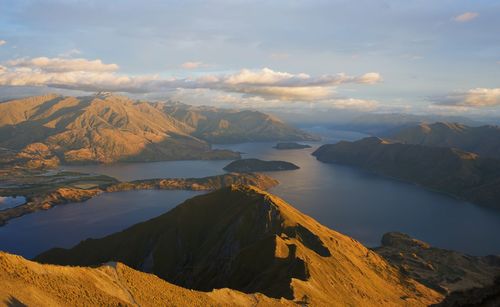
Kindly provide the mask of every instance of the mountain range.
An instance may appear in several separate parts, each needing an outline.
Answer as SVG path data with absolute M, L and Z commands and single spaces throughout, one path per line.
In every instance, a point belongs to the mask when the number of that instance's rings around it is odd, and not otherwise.
M 187 160 L 192 159 L 235 159 L 240 157 L 239 153 L 223 150 L 213 150 L 209 142 L 236 142 L 270 140 L 313 140 L 313 136 L 296 129 L 269 115 L 254 111 L 244 111 L 197 107 L 191 107 L 186 105 L 132 100 L 123 96 L 99 93 L 93 96 L 77 97 L 62 96 L 53 94 L 8 101 L 0 103 L 0 147 L 22 151 L 26 147 L 36 143 L 43 144 L 64 163 L 71 163 L 131 161 Z
M 386 137 L 390 135 L 395 131 L 421 124 L 425 124 L 439 122 L 456 122 L 471 126 L 479 126 L 483 123 L 469 118 L 460 116 L 428 115 L 424 115 L 401 113 L 367 113 L 355 117 L 346 121 L 340 121 L 336 124 L 329 124 L 332 128 L 337 129 L 362 132 L 371 135 Z
M 388 138 L 402 142 L 412 144 L 418 144 L 422 145 L 458 148 L 467 151 L 477 153 L 483 157 L 500 158 L 500 127 L 489 125 L 475 127 L 457 123 L 443 122 L 436 122 L 438 123 L 428 124 L 424 123 L 399 129 L 388 135 Z

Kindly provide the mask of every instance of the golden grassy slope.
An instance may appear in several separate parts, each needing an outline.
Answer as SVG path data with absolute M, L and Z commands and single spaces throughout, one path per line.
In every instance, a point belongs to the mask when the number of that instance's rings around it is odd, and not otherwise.
M 0 146 L 16 149 L 20 149 L 32 143 L 40 142 L 45 144 L 65 162 L 111 162 L 121 160 L 143 161 L 189 159 L 238 158 L 238 154 L 225 151 L 211 151 L 208 143 L 190 135 L 191 128 L 187 125 L 163 112 L 150 103 L 132 100 L 123 96 L 110 95 L 106 96 L 66 97 L 54 95 L 48 95 L 4 102 L 0 104 Z
M 275 298 L 283 297 L 298 302 L 308 302 L 315 306 L 422 306 L 437 302 L 441 299 L 441 295 L 406 277 L 375 253 L 351 238 L 329 229 L 301 213 L 277 197 L 251 186 L 233 185 L 233 186 L 190 199 L 169 212 L 158 217 L 102 239 L 84 241 L 71 250 L 53 249 L 37 257 L 39 261 L 53 263 L 86 265 L 97 264 L 108 261 L 119 261 L 138 269 L 152 272 L 166 280 L 190 288 L 208 290 L 227 287 L 249 293 L 260 292 Z
M 291 305 L 290 302 L 274 300 L 259 294 L 244 294 L 240 292 L 228 289 L 221 289 L 206 293 L 187 289 L 168 283 L 151 274 L 143 273 L 132 269 L 120 263 L 112 263 L 95 268 L 75 267 L 66 267 L 51 265 L 43 265 L 27 260 L 22 257 L 0 252 L 0 306 L 11 306 L 17 304 L 24 304 L 30 306 L 173 306 L 262 306 Z

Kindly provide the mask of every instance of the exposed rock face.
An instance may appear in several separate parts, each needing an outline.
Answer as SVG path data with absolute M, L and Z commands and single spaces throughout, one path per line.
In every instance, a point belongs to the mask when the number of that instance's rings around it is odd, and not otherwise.
M 422 145 L 458 148 L 467 151 L 477 153 L 483 157 L 500 158 L 500 127 L 496 126 L 488 126 L 472 127 L 456 123 L 439 122 L 432 124 L 421 124 L 408 127 L 397 130 L 388 136 L 392 139 L 397 140 L 405 143 Z
M 467 290 L 460 291 L 456 291 L 447 296 L 443 301 L 437 304 L 430 305 L 436 307 L 469 307 L 473 306 L 482 307 L 495 307 L 500 306 L 500 278 L 497 278 L 493 284 L 488 286 L 474 288 Z
M 244 173 L 253 172 L 274 171 L 295 170 L 300 168 L 292 163 L 284 161 L 265 161 L 257 159 L 239 159 L 241 160 L 236 160 L 230 163 L 224 167 L 224 170 L 233 172 Z
M 211 292 L 201 292 L 179 287 L 164 281 L 152 274 L 143 273 L 132 269 L 120 263 L 107 263 L 96 268 L 66 267 L 50 265 L 42 265 L 25 259 L 21 257 L 0 252 L 0 304 L 8 306 L 166 306 L 293 306 L 291 301 L 270 299 L 261 294 L 245 294 L 234 290 L 226 289 L 215 290 Z
M 227 287 L 245 292 L 260 292 L 275 298 L 284 297 L 299 303 L 309 303 L 314 306 L 350 305 L 365 306 L 399 305 L 422 306 L 438 302 L 443 296 L 406 277 L 374 252 L 367 249 L 355 240 L 324 227 L 275 196 L 250 186 L 235 185 L 208 194 L 192 198 L 165 214 L 101 239 L 88 239 L 71 249 L 52 249 L 35 258 L 40 262 L 77 265 L 94 265 L 110 261 L 122 262 L 134 268 L 153 273 L 166 280 L 182 286 L 203 290 Z
M 43 184 L 36 183 L 32 186 L 9 189 L 0 189 L 0 195 L 23 195 L 27 197 L 28 201 L 26 204 L 0 211 L 0 226 L 4 225 L 8 220 L 33 212 L 40 210 L 46 210 L 58 205 L 74 202 L 81 202 L 89 199 L 103 192 L 114 192 L 132 190 L 147 190 L 151 189 L 172 190 L 214 190 L 234 184 L 248 184 L 256 186 L 262 189 L 268 189 L 277 185 L 278 181 L 266 175 L 254 173 L 248 174 L 226 174 L 201 178 L 180 178 L 158 179 L 140 180 L 128 182 L 119 182 L 114 178 L 102 175 L 92 175 L 76 173 L 59 173 L 52 176 L 46 176 Z
M 462 291 L 485 286 L 491 286 L 494 282 L 496 276 L 500 275 L 500 256 L 475 257 L 448 250 L 431 247 L 429 244 L 412 238 L 405 234 L 392 232 L 384 235 L 382 239 L 382 246 L 374 249 L 379 254 L 392 264 L 398 267 L 406 274 L 410 277 L 442 293 L 447 294 L 456 291 Z
M 274 145 L 274 148 L 280 150 L 299 149 L 311 148 L 311 146 L 309 145 L 296 143 L 294 142 L 284 142 L 280 143 L 277 143 L 275 147 Z
M 233 143 L 263 141 L 309 141 L 318 140 L 319 138 L 292 127 L 286 124 L 276 117 L 257 111 L 223 109 L 211 107 L 198 107 L 177 103 L 171 104 L 159 104 L 158 106 L 166 113 L 189 126 L 192 127 L 192 135 L 212 143 Z
M 500 207 L 500 160 L 483 158 L 475 154 L 451 148 L 395 143 L 372 137 L 353 142 L 344 141 L 331 145 L 323 145 L 312 154 L 320 161 L 330 163 L 339 163 L 353 165 L 380 174 L 415 183 L 462 198 L 477 204 L 495 207 Z

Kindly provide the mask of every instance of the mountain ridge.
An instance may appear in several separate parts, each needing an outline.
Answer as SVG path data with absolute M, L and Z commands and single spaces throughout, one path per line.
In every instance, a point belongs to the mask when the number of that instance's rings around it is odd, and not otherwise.
M 164 103 L 133 100 L 125 96 L 99 94 L 92 96 L 73 97 L 52 94 L 8 101 L 0 103 L 0 147 L 19 150 L 35 143 L 41 143 L 48 147 L 63 163 L 107 163 L 119 161 L 154 161 L 204 159 L 235 159 L 240 157 L 239 153 L 211 148 L 210 142 L 218 140 L 224 143 L 249 141 L 291 139 L 297 140 L 314 139 L 310 135 L 292 127 L 268 115 L 257 111 L 208 109 L 187 106 L 183 108 L 204 120 L 189 120 L 179 115 L 179 111 Z
M 259 292 L 274 298 L 282 297 L 299 302 L 307 302 L 314 305 L 338 305 L 353 304 L 376 305 L 426 305 L 441 300 L 441 295 L 403 276 L 377 254 L 367 249 L 358 242 L 323 226 L 311 218 L 304 215 L 276 196 L 250 186 L 234 185 L 233 186 L 190 199 L 167 213 L 158 217 L 102 239 L 85 240 L 71 250 L 52 249 L 36 257 L 37 261 L 69 265 L 92 265 L 109 261 L 118 261 L 145 272 L 152 272 L 164 279 L 181 286 L 208 291 L 214 288 L 228 287 L 248 293 Z

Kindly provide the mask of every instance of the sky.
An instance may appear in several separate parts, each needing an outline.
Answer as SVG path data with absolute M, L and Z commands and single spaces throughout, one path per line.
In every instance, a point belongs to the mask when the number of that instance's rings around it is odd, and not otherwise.
M 500 1 L 466 0 L 429 0 L 407 1 L 400 0 L 258 1 L 154 1 L 0 0 L 0 99 L 50 92 L 86 94 L 101 91 L 118 92 L 145 99 L 168 99 L 194 104 L 319 112 L 327 110 L 351 110 L 375 112 L 397 112 L 500 116 Z

